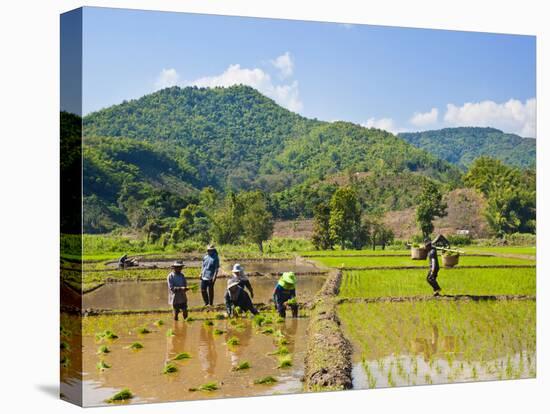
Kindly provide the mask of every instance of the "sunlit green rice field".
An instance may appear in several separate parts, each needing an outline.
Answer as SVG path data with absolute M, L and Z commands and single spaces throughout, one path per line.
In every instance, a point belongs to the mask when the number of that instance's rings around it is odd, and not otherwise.
M 409 255 L 405 257 L 399 256 L 355 257 L 350 256 L 346 257 L 317 257 L 312 259 L 328 267 L 403 267 L 408 266 L 425 267 L 429 266 L 427 260 L 412 260 Z M 493 266 L 516 265 L 535 265 L 535 261 L 527 259 L 517 258 L 489 257 L 481 256 L 461 256 L 457 267 L 464 266 Z M 440 263 L 443 267 L 441 256 Z
M 372 388 L 393 386 L 456 382 L 478 380 L 528 378 L 536 376 L 536 302 L 528 301 L 464 302 L 421 302 L 353 304 L 341 304 L 337 312 L 343 324 L 346 335 L 352 341 L 354 348 L 354 388 Z
M 536 273 L 534 268 L 522 268 L 520 269 L 442 269 L 439 274 L 438 281 L 443 290 L 443 294 L 455 295 L 459 294 L 476 295 L 490 295 L 521 294 L 536 295 Z M 375 270 L 345 271 L 340 291 L 340 297 L 365 297 L 410 296 L 431 294 L 431 288 L 426 281 L 426 269 L 417 270 Z
M 516 254 L 534 256 L 536 255 L 536 246 L 527 246 L 487 247 L 467 246 L 462 249 L 467 253 L 482 253 L 505 254 Z

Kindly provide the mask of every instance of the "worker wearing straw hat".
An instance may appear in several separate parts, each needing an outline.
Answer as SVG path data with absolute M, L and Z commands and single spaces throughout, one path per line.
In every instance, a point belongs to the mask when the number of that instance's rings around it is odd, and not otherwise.
M 173 308 L 174 320 L 178 321 L 178 317 L 180 310 L 185 320 L 188 316 L 187 296 L 186 293 L 188 289 L 186 279 L 182 271 L 184 264 L 182 261 L 175 261 L 172 266 L 172 270 L 167 277 L 168 289 L 168 302 Z
M 233 276 L 228 280 L 227 285 L 227 289 L 224 297 L 228 316 L 231 317 L 234 315 L 234 311 L 237 306 L 244 312 L 250 311 L 254 315 L 259 313 L 257 309 L 254 306 L 247 292 L 240 286 L 241 281 L 238 276 Z
M 298 315 L 298 306 L 296 302 L 296 277 L 294 272 L 284 272 L 280 278 L 273 292 L 273 298 L 278 312 L 281 317 L 286 317 L 286 307 L 289 306 L 292 312 L 292 315 L 295 319 Z
M 235 264 L 233 267 L 232 272 L 233 276 L 239 279 L 239 286 L 244 289 L 248 289 L 251 298 L 254 298 L 254 294 L 252 286 L 249 279 L 246 275 L 243 266 L 239 264 Z

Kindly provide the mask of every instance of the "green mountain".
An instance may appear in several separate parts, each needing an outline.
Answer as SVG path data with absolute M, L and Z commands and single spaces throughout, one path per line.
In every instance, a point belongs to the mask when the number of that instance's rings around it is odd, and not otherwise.
M 302 117 L 283 108 L 247 85 L 225 88 L 167 88 L 136 100 L 127 101 L 88 115 L 83 120 L 84 148 L 84 175 L 85 231 L 96 232 L 108 231 L 116 225 L 140 225 L 151 214 L 163 217 L 175 217 L 186 204 L 197 201 L 201 189 L 209 186 L 221 192 L 244 190 L 259 188 L 270 194 L 272 212 L 276 217 L 287 218 L 311 215 L 312 206 L 332 193 L 337 186 L 326 181 L 332 176 L 340 174 L 369 173 L 371 187 L 388 175 L 397 175 L 402 178 L 396 182 L 417 182 L 427 177 L 452 186 L 460 181 L 460 171 L 455 167 L 385 131 L 365 128 L 348 122 L 329 123 Z M 374 194 L 366 187 L 363 194 Z M 384 201 L 385 205 L 395 205 L 393 201 Z
M 464 168 L 470 166 L 475 159 L 485 156 L 498 159 L 509 165 L 524 168 L 534 168 L 536 159 L 536 140 L 531 138 L 523 138 L 514 134 L 508 134 L 493 128 L 467 127 L 449 128 L 438 130 L 411 133 L 404 133 L 398 134 L 401 138 L 418 148 L 425 150 L 437 157 L 445 160 Z

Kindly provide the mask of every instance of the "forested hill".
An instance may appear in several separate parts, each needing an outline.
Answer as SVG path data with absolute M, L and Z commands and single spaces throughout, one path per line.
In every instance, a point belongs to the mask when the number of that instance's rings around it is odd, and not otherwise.
M 273 195 L 271 207 L 276 217 L 311 213 L 312 200 L 317 200 L 321 192 L 326 195 L 332 190 L 323 182 L 332 175 L 355 172 L 368 172 L 378 176 L 388 174 L 416 177 L 429 177 L 443 183 L 452 184 L 460 180 L 460 171 L 455 167 L 385 131 L 364 128 L 355 124 L 343 122 L 330 123 L 302 117 L 283 108 L 247 85 L 226 88 L 167 88 L 135 100 L 121 103 L 86 116 L 83 121 L 85 141 L 84 154 L 84 175 L 86 217 L 84 225 L 87 231 L 106 231 L 116 224 L 125 225 L 135 221 L 132 216 L 146 209 L 156 210 L 162 216 L 177 216 L 180 209 L 197 197 L 200 189 L 210 186 L 221 192 L 255 189 L 259 188 Z M 307 194 L 299 188 L 307 184 Z
M 448 128 L 437 130 L 412 133 L 401 133 L 399 136 L 416 147 L 426 150 L 437 157 L 448 161 L 461 167 L 468 167 L 476 159 L 482 156 L 486 156 L 498 159 L 509 165 L 524 168 L 534 168 L 536 158 L 536 140 L 531 138 L 523 138 L 514 134 L 508 134 L 493 128 L 467 127 L 459 127 L 457 128 Z

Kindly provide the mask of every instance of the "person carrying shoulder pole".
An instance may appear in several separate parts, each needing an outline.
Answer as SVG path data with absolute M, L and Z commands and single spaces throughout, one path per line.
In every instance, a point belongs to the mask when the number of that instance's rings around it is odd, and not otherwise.
M 173 308 L 174 320 L 178 320 L 179 313 L 181 310 L 184 319 L 187 319 L 188 313 L 187 297 L 186 293 L 189 289 L 187 286 L 187 281 L 182 271 L 184 265 L 182 261 L 175 261 L 172 266 L 172 270 L 167 277 L 168 289 L 168 302 Z
M 214 285 L 216 281 L 220 265 L 219 257 L 217 252 L 215 246 L 211 244 L 207 248 L 207 254 L 203 258 L 200 278 L 201 280 L 201 292 L 205 307 L 214 305 Z
M 224 296 L 227 313 L 228 317 L 232 317 L 234 314 L 234 309 L 238 306 L 243 312 L 250 311 L 254 315 L 258 314 L 259 312 L 254 306 L 247 292 L 242 288 L 240 284 L 241 282 L 239 278 L 234 276 L 228 280 L 227 285 L 227 289 Z
M 427 237 L 425 240 L 425 248 L 428 249 L 428 253 L 429 269 L 427 279 L 428 284 L 432 287 L 434 292 L 434 296 L 440 296 L 441 287 L 439 285 L 437 281 L 438 274 L 439 270 L 439 263 L 437 255 L 437 251 L 431 240 Z
M 298 315 L 298 306 L 296 302 L 296 277 L 294 272 L 286 272 L 283 273 L 276 286 L 273 293 L 273 299 L 279 315 L 284 318 L 286 317 L 286 308 L 287 304 L 291 309 L 292 315 L 295 319 Z

